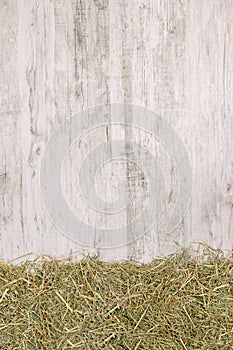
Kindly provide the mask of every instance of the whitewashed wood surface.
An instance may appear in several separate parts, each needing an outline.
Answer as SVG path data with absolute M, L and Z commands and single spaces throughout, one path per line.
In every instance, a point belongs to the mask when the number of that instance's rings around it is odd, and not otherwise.
M 0 258 L 8 261 L 31 252 L 61 257 L 68 256 L 71 252 L 79 258 L 84 253 L 99 253 L 102 259 L 134 259 L 138 261 L 148 261 L 157 255 L 169 254 L 181 246 L 188 246 L 191 242 L 201 240 L 215 248 L 232 249 L 233 221 L 233 49 L 233 1 L 229 0 L 143 0 L 52 0 L 0 0 L 0 143 Z M 58 126 L 73 115 L 91 106 L 104 105 L 118 102 L 130 103 L 156 111 L 174 127 L 185 144 L 191 159 L 193 175 L 193 189 L 191 203 L 186 216 L 174 232 L 168 234 L 164 231 L 168 213 L 174 205 L 177 192 L 177 181 L 172 161 L 159 144 L 157 151 L 166 182 L 166 194 L 170 199 L 158 225 L 140 239 L 124 247 L 104 249 L 83 247 L 63 235 L 53 224 L 47 214 L 41 199 L 39 177 L 42 154 L 50 137 Z M 75 151 L 66 162 L 63 179 L 68 202 L 75 207 L 76 190 L 72 175 L 75 170 Z M 108 172 L 103 183 L 99 182 L 99 192 L 106 188 L 111 198 L 111 184 L 107 187 Z M 136 137 L 143 143 L 147 138 L 139 133 Z M 115 168 L 119 170 L 123 164 L 117 164 Z

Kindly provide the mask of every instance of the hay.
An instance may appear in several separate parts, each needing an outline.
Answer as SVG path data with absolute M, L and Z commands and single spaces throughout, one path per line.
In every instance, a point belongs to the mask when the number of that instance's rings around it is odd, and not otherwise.
M 227 258 L 209 251 L 205 258 L 199 256 L 193 259 L 186 251 L 166 258 L 158 258 L 149 264 L 137 264 L 133 262 L 111 263 L 102 262 L 96 257 L 84 259 L 77 264 L 69 260 L 62 261 L 56 260 L 27 262 L 17 266 L 11 266 L 0 263 L 0 348 L 6 350 L 15 349 L 126 349 L 137 350 L 141 349 L 194 350 L 233 349 L 233 260 L 231 255 Z

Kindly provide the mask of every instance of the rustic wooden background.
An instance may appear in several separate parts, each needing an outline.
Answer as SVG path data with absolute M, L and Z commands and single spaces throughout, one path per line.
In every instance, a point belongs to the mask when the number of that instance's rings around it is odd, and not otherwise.
M 199 239 L 214 247 L 232 250 L 233 218 L 233 117 L 232 113 L 233 91 L 233 0 L 205 0 L 75 0 L 0 0 L 0 87 L 1 91 L 0 102 L 0 258 L 9 260 L 30 252 L 66 256 L 71 252 L 77 252 L 78 257 L 83 253 L 99 251 L 103 259 L 134 259 L 140 261 L 149 261 L 154 255 L 168 254 L 177 249 L 177 245 L 186 246 Z M 172 234 L 167 235 L 162 228 L 167 219 L 166 211 L 160 224 L 139 240 L 125 247 L 112 249 L 84 248 L 67 238 L 56 229 L 46 213 L 41 200 L 39 182 L 39 173 L 41 158 L 49 137 L 62 122 L 79 111 L 88 107 L 115 102 L 127 102 L 157 111 L 177 130 L 189 153 L 193 171 L 193 193 L 190 207 L 183 221 Z M 168 186 L 167 193 L 173 193 L 168 208 L 174 204 L 177 185 L 172 163 L 160 147 L 159 155 Z M 71 203 L 74 189 L 69 168 L 72 164 L 72 156 L 67 163 L 64 179 L 67 196 Z M 143 144 L 143 135 L 138 136 Z

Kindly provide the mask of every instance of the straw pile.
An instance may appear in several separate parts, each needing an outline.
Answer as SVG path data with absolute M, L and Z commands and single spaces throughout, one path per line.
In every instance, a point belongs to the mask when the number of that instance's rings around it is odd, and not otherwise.
M 198 257 L 191 257 L 186 251 L 166 258 L 158 258 L 149 264 L 137 264 L 132 262 L 112 263 L 101 262 L 97 257 L 86 258 L 76 264 L 70 260 L 62 261 L 56 260 L 27 262 L 18 266 L 10 266 L 0 263 L 0 349 L 6 350 L 15 349 L 126 349 L 134 350 L 141 349 L 187 350 L 200 349 L 211 350 L 218 349 L 233 350 L 233 256 L 224 257 L 214 252 L 202 259 Z

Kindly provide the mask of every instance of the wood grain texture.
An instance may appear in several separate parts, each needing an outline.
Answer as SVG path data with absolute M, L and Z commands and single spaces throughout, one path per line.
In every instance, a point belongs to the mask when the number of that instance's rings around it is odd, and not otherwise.
M 168 254 L 177 249 L 177 245 L 188 246 L 193 240 L 201 240 L 216 248 L 232 249 L 233 217 L 233 122 L 232 112 L 233 92 L 233 0 L 183 0 L 179 1 L 139 0 L 66 0 L 14 0 L 8 1 L 0 0 L 1 31 L 0 40 L 0 127 L 0 257 L 8 261 L 29 252 L 47 254 L 55 256 L 67 256 L 72 250 L 78 258 L 84 253 L 99 253 L 103 259 L 134 259 L 138 261 L 149 261 L 156 255 Z M 164 213 L 152 230 L 140 239 L 124 247 L 112 249 L 85 248 L 65 237 L 53 224 L 46 213 L 41 196 L 39 182 L 41 159 L 48 140 L 59 125 L 78 112 L 97 105 L 107 105 L 118 102 L 130 103 L 156 111 L 174 127 L 185 144 L 191 159 L 193 174 L 193 189 L 190 207 L 181 224 L 170 235 L 164 232 L 168 216 L 175 204 L 178 188 L 178 179 L 173 161 L 159 142 L 155 143 L 155 151 L 165 178 L 167 202 Z M 85 148 L 74 148 L 66 160 L 63 179 L 67 200 L 75 211 L 77 207 L 75 176 L 75 153 L 82 157 Z M 84 142 L 90 151 L 93 147 L 93 142 L 99 139 L 111 140 L 115 131 L 111 130 L 98 131 Z M 111 167 L 100 179 L 98 188 L 100 195 L 107 188 L 106 195 L 111 197 L 113 189 L 101 180 L 110 178 Z M 126 137 L 136 137 L 143 144 L 150 142 L 147 135 L 125 128 Z M 127 165 L 119 162 L 113 166 L 119 176 L 127 174 Z M 129 222 L 137 213 L 137 208 L 123 214 Z M 139 179 L 137 171 L 132 168 L 128 180 Z M 91 213 L 88 208 L 86 215 L 90 220 L 94 220 Z M 128 116 L 129 120 L 133 121 L 134 116 Z M 102 224 L 107 225 L 103 216 Z

